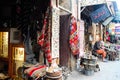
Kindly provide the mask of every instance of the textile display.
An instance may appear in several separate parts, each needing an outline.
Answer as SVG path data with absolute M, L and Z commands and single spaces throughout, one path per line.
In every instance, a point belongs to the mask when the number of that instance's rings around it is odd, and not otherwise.
M 79 41 L 77 31 L 77 23 L 75 18 L 73 16 L 71 20 L 70 31 L 70 36 L 69 41 L 71 50 L 73 55 L 75 55 L 79 54 Z
M 26 69 L 25 69 L 24 73 L 29 75 L 30 77 L 35 78 L 43 76 L 46 74 L 46 66 L 44 65 L 35 65 L 30 67 Z
M 46 26 L 47 22 L 46 23 L 46 19 L 45 17 L 43 27 L 41 32 L 42 33 L 38 32 L 39 37 L 38 44 L 41 46 L 43 46 L 45 33 Z
M 24 42 L 26 55 L 26 62 L 34 64 L 38 63 L 37 62 L 35 58 L 34 59 L 35 55 L 33 51 L 32 52 L 32 47 L 30 37 L 30 33 L 29 28 L 28 26 L 28 30 L 26 35 L 24 35 L 25 39 Z
M 46 15 L 44 21 L 43 27 L 41 33 L 39 31 L 38 36 L 38 43 L 41 47 L 47 59 L 48 63 L 51 63 L 52 61 L 51 48 L 51 39 L 50 41 L 51 33 L 50 35 L 51 31 L 51 24 L 50 20 L 51 20 L 50 10 L 48 9 L 46 13 Z

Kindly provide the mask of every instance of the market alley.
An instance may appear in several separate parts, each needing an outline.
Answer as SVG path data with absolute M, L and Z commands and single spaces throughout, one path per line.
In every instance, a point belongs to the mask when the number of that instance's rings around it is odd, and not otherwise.
M 101 62 L 100 60 L 99 64 L 100 68 L 100 71 L 94 73 L 94 75 L 88 76 L 85 75 L 80 72 L 76 71 L 73 71 L 69 76 L 67 79 L 68 80 L 119 80 L 120 78 L 120 68 L 119 70 L 120 66 L 120 61 L 115 61 Z

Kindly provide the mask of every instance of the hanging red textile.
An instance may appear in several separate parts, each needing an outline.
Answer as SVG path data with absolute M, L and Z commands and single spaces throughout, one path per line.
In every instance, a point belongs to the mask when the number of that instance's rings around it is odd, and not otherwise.
M 50 26 L 51 23 L 50 22 L 51 18 L 50 20 L 51 16 L 50 18 L 51 14 L 50 16 L 49 12 L 50 14 L 50 10 L 46 12 L 46 15 L 44 21 L 43 27 L 41 33 L 39 31 L 38 36 L 39 34 L 38 39 L 38 44 L 41 46 L 44 53 L 47 59 L 48 63 L 51 63 L 52 61 L 51 51 L 51 47 L 50 43 L 51 43 L 50 39 L 51 35 L 51 24 Z
M 38 44 L 41 46 L 43 46 L 45 33 L 46 25 L 47 24 L 46 19 L 44 19 L 44 23 L 41 33 L 39 32 Z
M 51 37 L 51 25 L 48 25 L 47 29 L 46 27 L 45 37 L 44 35 L 45 38 L 44 39 L 43 50 L 47 59 L 50 64 L 52 61 L 51 48 L 51 43 L 50 45 L 51 41 L 50 39 Z M 50 24 L 50 23 L 49 22 L 49 24 Z
M 79 41 L 77 31 L 77 23 L 75 18 L 73 16 L 71 20 L 70 31 L 70 35 L 69 42 L 72 54 L 75 55 L 79 54 Z

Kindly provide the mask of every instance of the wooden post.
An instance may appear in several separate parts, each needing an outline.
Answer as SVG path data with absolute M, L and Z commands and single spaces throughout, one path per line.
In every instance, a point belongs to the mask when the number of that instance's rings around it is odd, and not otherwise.
M 93 46 L 96 40 L 96 24 L 94 23 L 92 23 L 92 26 L 93 30 L 92 32 L 93 38 L 92 44 Z
M 51 54 L 52 54 L 52 58 L 56 60 L 56 62 L 59 62 L 59 61 L 57 61 L 59 59 L 59 15 L 60 15 L 60 11 L 59 8 L 57 6 L 58 6 L 59 2 L 58 2 L 59 0 L 51 0 L 51 5 L 52 5 L 52 15 L 51 16 L 52 16 L 52 29 L 51 30 L 52 30 L 52 37 L 51 37 Z M 56 58 L 56 59 L 55 59 Z M 59 63 L 58 64 L 59 64 Z

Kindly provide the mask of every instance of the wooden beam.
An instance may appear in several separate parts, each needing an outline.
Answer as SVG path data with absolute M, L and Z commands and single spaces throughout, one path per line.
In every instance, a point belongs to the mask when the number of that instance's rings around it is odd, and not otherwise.
M 59 8 L 60 9 L 71 14 L 73 13 L 69 10 L 61 6 L 58 6 Z

